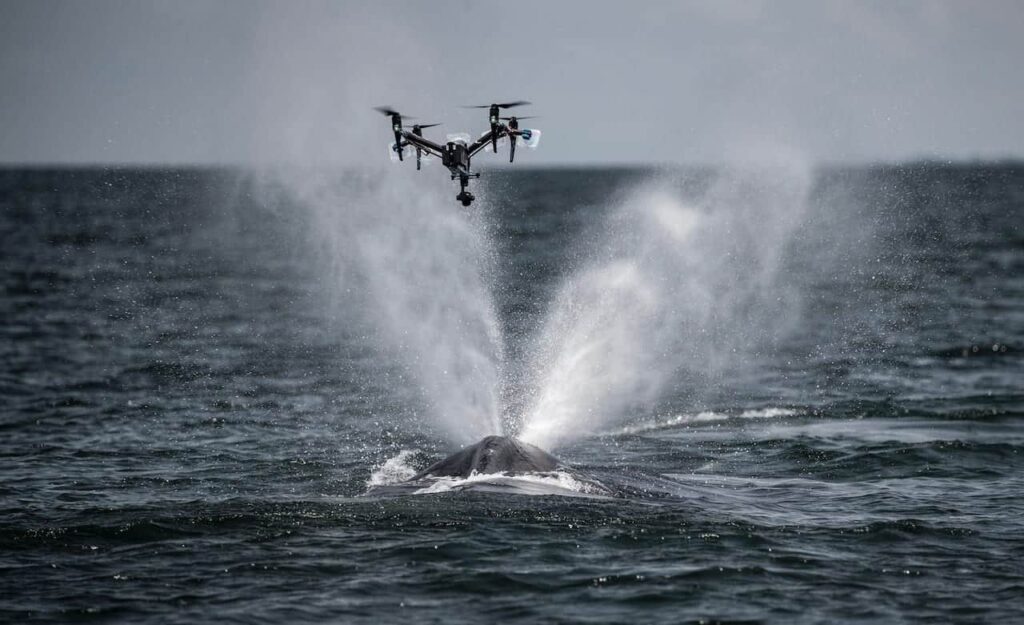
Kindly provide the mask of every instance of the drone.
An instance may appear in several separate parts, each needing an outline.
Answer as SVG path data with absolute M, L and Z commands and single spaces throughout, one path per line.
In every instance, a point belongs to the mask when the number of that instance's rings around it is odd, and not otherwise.
M 449 134 L 444 144 L 429 140 L 423 136 L 423 130 L 440 124 L 414 124 L 410 130 L 403 128 L 403 119 L 415 119 L 388 107 L 374 107 L 377 111 L 391 118 L 394 140 L 390 145 L 390 156 L 392 161 L 401 162 L 414 151 L 418 171 L 430 157 L 440 158 L 443 166 L 447 167 L 453 181 L 458 179 L 461 191 L 455 198 L 467 208 L 476 197 L 466 189 L 471 178 L 479 178 L 480 173 L 471 171 L 471 158 L 483 149 L 496 153 L 500 145 L 509 144 L 509 163 L 514 162 L 516 144 L 533 149 L 537 148 L 541 133 L 538 129 L 519 128 L 519 121 L 532 117 L 501 116 L 501 110 L 531 104 L 525 100 L 486 105 L 470 106 L 463 108 L 489 109 L 490 130 L 484 133 L 476 140 L 471 142 L 468 134 Z

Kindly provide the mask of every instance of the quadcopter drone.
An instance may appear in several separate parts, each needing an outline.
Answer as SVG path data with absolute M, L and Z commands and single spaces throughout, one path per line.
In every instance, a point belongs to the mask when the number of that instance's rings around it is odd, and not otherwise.
M 525 100 L 487 105 L 466 107 L 471 108 L 489 109 L 490 130 L 481 135 L 476 141 L 470 142 L 469 134 L 450 134 L 443 145 L 425 138 L 423 130 L 440 124 L 414 124 L 410 130 L 403 129 L 402 119 L 414 119 L 387 107 L 375 107 L 377 111 L 391 118 L 394 141 L 390 145 L 390 156 L 392 161 L 401 161 L 415 149 L 417 171 L 431 157 L 440 158 L 443 165 L 450 171 L 452 180 L 459 180 L 461 191 L 455 198 L 467 208 L 475 198 L 467 189 L 470 178 L 479 178 L 480 173 L 471 171 L 471 157 L 484 149 L 497 153 L 499 145 L 509 144 L 509 163 L 514 162 L 516 144 L 535 149 L 539 143 L 541 132 L 535 129 L 519 129 L 519 121 L 531 117 L 501 116 L 500 110 L 531 104 Z

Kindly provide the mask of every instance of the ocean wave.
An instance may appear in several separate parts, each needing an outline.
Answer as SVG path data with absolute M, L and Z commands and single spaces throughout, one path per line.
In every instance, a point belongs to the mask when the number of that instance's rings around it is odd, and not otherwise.
M 795 416 L 801 413 L 796 410 L 787 408 L 769 407 L 767 408 L 746 410 L 739 412 L 704 411 L 697 413 L 675 415 L 657 420 L 649 421 L 626 427 L 607 433 L 612 436 L 629 435 L 690 425 L 699 423 L 720 422 L 735 419 L 765 419 Z

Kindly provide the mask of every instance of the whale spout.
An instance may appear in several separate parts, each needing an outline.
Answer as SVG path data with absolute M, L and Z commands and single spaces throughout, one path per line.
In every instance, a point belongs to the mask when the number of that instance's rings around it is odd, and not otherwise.
M 427 477 L 456 477 L 465 478 L 474 473 L 481 474 L 498 474 L 542 473 L 554 471 L 564 465 L 557 458 L 537 447 L 514 438 L 499 436 L 488 436 L 479 442 L 460 451 L 432 465 L 409 480 L 414 481 Z

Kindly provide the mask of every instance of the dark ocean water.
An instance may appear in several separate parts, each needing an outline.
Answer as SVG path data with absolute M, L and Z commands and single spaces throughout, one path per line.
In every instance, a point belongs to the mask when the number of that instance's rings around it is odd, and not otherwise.
M 431 428 L 392 353 L 376 345 L 343 304 L 359 282 L 340 284 L 325 257 L 326 234 L 295 199 L 267 193 L 248 171 L 0 170 L 0 620 L 8 622 L 478 622 L 501 618 L 532 622 L 1020 622 L 1024 617 L 1024 168 L 1018 165 L 920 165 L 817 169 L 797 228 L 779 249 L 778 297 L 755 300 L 786 304 L 770 316 L 785 321 L 716 367 L 690 358 L 656 400 L 609 418 L 556 450 L 562 459 L 618 491 L 619 497 L 528 496 L 504 489 L 456 489 L 429 495 L 385 496 L 366 492 L 383 463 L 400 457 L 418 469 L 456 448 Z M 585 261 L 589 232 L 624 192 L 659 174 L 643 170 L 534 170 L 486 173 L 474 210 L 488 232 L 487 283 L 492 286 L 510 372 L 526 366 L 528 345 L 560 283 Z M 699 170 L 668 173 L 682 196 L 701 197 L 719 172 Z M 720 311 L 706 323 L 744 333 Z M 441 203 L 456 217 L 462 214 L 444 186 Z M 719 271 L 719 290 L 735 283 Z

